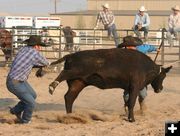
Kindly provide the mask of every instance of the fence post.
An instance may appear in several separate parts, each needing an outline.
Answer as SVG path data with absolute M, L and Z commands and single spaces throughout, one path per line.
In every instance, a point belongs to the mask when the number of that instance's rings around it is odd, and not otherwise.
M 93 37 L 94 42 L 93 47 L 93 51 L 95 48 L 95 43 L 96 45 L 95 36 L 95 32 L 96 30 L 94 28 L 93 32 L 94 30 Z
M 126 31 L 126 36 L 130 35 L 129 34 L 129 31 L 127 29 Z
M 178 36 L 179 48 L 179 61 L 180 59 L 180 32 L 178 32 Z
M 164 45 L 165 35 L 164 37 L 165 32 L 165 28 L 163 28 L 162 31 L 162 39 L 161 43 L 162 41 L 161 45 L 162 44 L 161 57 L 161 64 L 164 65 Z
M 62 33 L 61 29 L 62 30 L 60 25 L 59 30 L 59 60 L 62 56 L 61 44 L 62 42 L 61 43 Z M 60 71 L 62 67 L 62 65 L 60 65 L 58 69 Z
M 12 62 L 13 59 L 14 49 L 13 45 L 14 41 L 14 28 L 12 28 L 11 33 L 12 37 L 11 50 L 11 55 L 10 59 Z

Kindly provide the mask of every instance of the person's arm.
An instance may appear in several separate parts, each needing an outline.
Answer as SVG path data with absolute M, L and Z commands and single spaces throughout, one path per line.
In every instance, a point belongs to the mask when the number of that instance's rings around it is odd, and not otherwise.
M 71 30 L 71 33 L 73 37 L 76 37 L 76 32 L 73 30 Z
M 159 51 L 154 45 L 144 44 L 143 45 L 137 46 L 136 49 L 141 52 L 145 54 L 149 52 L 158 51 Z
M 179 12 L 177 20 L 174 27 L 175 30 L 180 28 L 180 14 Z
M 46 72 L 44 68 L 47 68 L 45 67 L 50 65 L 50 64 L 45 57 L 44 57 L 38 52 L 36 52 L 34 59 L 33 63 L 34 61 L 33 66 L 34 64 L 33 68 L 38 68 L 38 69 L 35 75 L 38 77 L 40 77 L 44 76 Z
M 95 29 L 97 29 L 101 20 L 100 12 L 97 17 Z
M 173 19 L 171 15 L 168 20 L 168 26 L 171 30 L 173 27 Z
M 40 66 L 48 66 L 49 65 L 49 61 L 38 52 L 37 52 L 34 59 L 35 59 L 34 62 L 34 66 L 37 66 L 35 67 Z
M 153 45 L 147 45 L 148 47 L 148 52 L 158 51 L 157 50 L 157 48 Z
M 145 19 L 146 19 L 146 23 L 141 25 L 143 26 L 141 27 L 146 27 L 150 25 L 150 18 L 148 14 L 144 15 L 146 16 Z
M 134 26 L 138 25 L 139 19 L 138 14 L 136 14 L 134 24 Z
M 110 27 L 113 23 L 114 25 L 115 19 L 115 17 L 113 13 L 111 11 L 111 21 L 109 25 Z
M 177 27 L 180 27 L 180 12 L 178 18 L 177 24 L 178 22 Z

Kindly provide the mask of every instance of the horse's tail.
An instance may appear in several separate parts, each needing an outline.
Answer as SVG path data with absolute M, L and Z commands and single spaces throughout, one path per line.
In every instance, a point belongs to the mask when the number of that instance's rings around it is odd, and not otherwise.
M 53 62 L 49 65 L 54 65 L 64 62 L 67 58 L 71 56 L 71 54 L 67 54 L 69 55 L 65 55 L 65 56 L 61 58 L 56 61 Z

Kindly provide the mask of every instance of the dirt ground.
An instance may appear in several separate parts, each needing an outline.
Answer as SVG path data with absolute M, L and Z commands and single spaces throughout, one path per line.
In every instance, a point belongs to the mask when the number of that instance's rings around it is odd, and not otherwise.
M 140 104 L 136 103 L 135 110 L 135 115 L 136 123 L 130 123 L 127 121 L 127 117 L 124 112 L 122 95 L 124 90 L 118 89 L 101 90 L 92 86 L 85 88 L 76 100 L 73 109 L 74 113 L 71 115 L 65 115 L 64 99 L 64 95 L 67 89 L 66 82 L 61 83 L 57 88 L 55 92 L 52 96 L 48 93 L 48 86 L 53 80 L 57 75 L 57 73 L 50 73 L 46 75 L 42 78 L 36 78 L 34 70 L 31 74 L 28 81 L 36 91 L 38 96 L 36 102 L 37 102 L 36 109 L 33 115 L 32 122 L 26 125 L 20 125 L 15 123 L 15 117 L 9 114 L 8 107 L 15 105 L 18 101 L 18 99 L 6 89 L 5 83 L 7 74 L 9 69 L 0 67 L 0 136 L 47 136 L 122 136 L 163 136 L 165 132 L 165 121 L 175 121 L 180 120 L 180 86 L 179 88 L 180 77 L 179 68 L 174 68 L 168 75 L 164 82 L 164 90 L 158 94 L 154 93 L 150 85 L 148 88 L 148 95 L 146 101 L 147 110 L 143 115 L 139 111 L 139 105 Z

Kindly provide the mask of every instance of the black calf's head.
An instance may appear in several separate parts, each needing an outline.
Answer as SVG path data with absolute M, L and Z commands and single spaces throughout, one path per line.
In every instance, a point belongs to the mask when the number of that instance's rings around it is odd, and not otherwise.
M 172 67 L 173 66 L 171 66 L 166 68 L 160 67 L 160 72 L 152 82 L 151 84 L 154 90 L 154 92 L 158 93 L 162 91 L 163 87 L 163 80 L 165 79 L 166 75 L 166 73 L 168 73 Z

